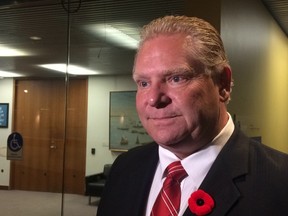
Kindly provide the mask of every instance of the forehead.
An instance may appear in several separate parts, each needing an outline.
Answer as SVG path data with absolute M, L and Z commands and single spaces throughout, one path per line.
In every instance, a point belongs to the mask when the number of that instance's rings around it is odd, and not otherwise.
M 176 64 L 181 62 L 186 61 L 187 56 L 185 39 L 185 35 L 177 34 L 172 35 L 160 35 L 145 41 L 141 46 L 138 51 L 137 55 L 135 59 L 135 63 L 134 68 L 144 67 L 151 66 L 149 67 L 155 66 L 160 64 L 164 64 L 168 66 L 170 64 Z
M 161 48 L 163 51 L 168 50 L 169 50 L 174 47 L 178 48 L 178 50 L 182 47 L 184 48 L 185 43 L 187 36 L 184 34 L 176 33 L 178 34 L 160 34 L 151 38 L 146 39 L 148 40 L 143 41 L 141 46 L 140 47 L 138 52 L 146 51 L 155 48 Z
M 190 37 L 185 34 L 175 34 L 173 35 L 160 35 L 144 42 L 140 48 L 134 63 L 133 74 L 134 80 L 138 77 L 144 77 L 167 76 L 167 74 L 171 74 L 185 72 L 189 71 L 194 74 L 199 69 L 198 62 L 193 56 L 194 56 L 188 49 L 187 44 L 189 40 L 190 42 Z M 189 49 L 193 49 L 193 45 L 189 44 Z

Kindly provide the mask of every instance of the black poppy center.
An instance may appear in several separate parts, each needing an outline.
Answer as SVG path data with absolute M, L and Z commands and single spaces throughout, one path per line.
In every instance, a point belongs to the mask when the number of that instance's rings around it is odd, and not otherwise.
M 198 206 L 200 206 L 204 205 L 204 200 L 200 198 L 199 199 L 198 198 L 196 202 Z

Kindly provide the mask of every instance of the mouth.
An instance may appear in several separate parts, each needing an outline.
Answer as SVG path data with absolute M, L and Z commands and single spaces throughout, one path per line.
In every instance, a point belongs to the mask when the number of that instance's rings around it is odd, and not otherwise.
M 173 115 L 169 116 L 150 116 L 149 115 L 148 120 L 150 119 L 155 120 L 163 120 L 172 119 L 178 117 L 178 115 Z
M 174 125 L 177 117 L 180 117 L 176 115 L 172 115 L 174 116 L 157 116 L 149 117 L 148 120 L 149 121 L 156 126 L 167 126 Z

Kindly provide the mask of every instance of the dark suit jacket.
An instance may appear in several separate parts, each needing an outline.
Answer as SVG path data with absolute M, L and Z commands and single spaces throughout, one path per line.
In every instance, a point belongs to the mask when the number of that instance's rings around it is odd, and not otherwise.
M 263 145 L 246 137 L 243 133 L 236 129 L 218 156 L 215 161 L 200 187 L 202 189 L 212 196 L 215 202 L 215 207 L 209 215 L 214 216 L 288 216 L 288 156 Z M 145 211 L 150 188 L 158 160 L 158 145 L 154 143 L 130 150 L 130 151 L 119 156 L 115 161 L 112 167 L 109 179 L 106 186 L 104 194 L 98 207 L 98 216 L 143 216 Z M 193 215 L 188 208 L 183 216 L 189 216 Z

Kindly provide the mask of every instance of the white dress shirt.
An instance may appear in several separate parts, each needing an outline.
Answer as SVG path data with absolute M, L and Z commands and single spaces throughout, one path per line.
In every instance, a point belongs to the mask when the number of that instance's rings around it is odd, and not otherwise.
M 233 122 L 229 113 L 229 120 L 225 126 L 217 136 L 213 139 L 211 143 L 201 150 L 183 159 L 181 163 L 188 175 L 181 183 L 181 199 L 180 210 L 178 215 L 183 215 L 185 211 L 188 206 L 188 200 L 192 193 L 198 189 L 209 170 L 222 148 L 228 140 L 232 134 L 234 130 L 234 126 Z M 162 187 L 165 178 L 163 174 L 167 166 L 171 163 L 179 159 L 176 155 L 160 146 L 159 147 L 159 161 L 151 187 L 146 210 L 146 216 L 150 216 L 151 211 L 155 201 Z

